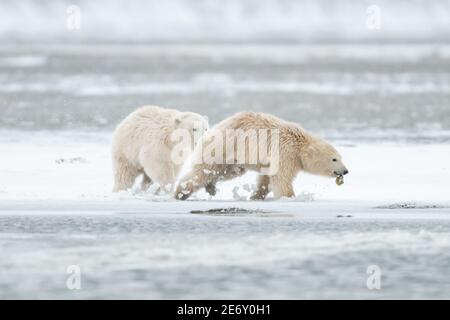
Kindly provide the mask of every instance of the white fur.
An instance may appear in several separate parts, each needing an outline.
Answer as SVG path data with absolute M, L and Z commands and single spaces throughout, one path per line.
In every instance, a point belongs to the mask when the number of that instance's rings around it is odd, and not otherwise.
M 147 188 L 152 182 L 156 182 L 161 186 L 169 190 L 173 187 L 182 165 L 174 163 L 171 159 L 171 152 L 174 144 L 171 140 L 171 134 L 177 129 L 193 130 L 200 127 L 206 130 L 208 126 L 207 118 L 198 114 L 190 112 L 181 112 L 177 110 L 163 108 L 155 106 L 145 106 L 131 113 L 117 127 L 114 134 L 112 148 L 112 155 L 114 179 L 113 192 L 127 189 L 133 186 L 136 178 L 140 175 L 144 175 L 142 188 Z
M 289 122 L 268 114 L 249 112 L 242 112 L 225 119 L 214 127 L 203 137 L 203 148 L 197 148 L 196 157 L 202 160 L 203 152 L 213 140 L 208 137 L 221 133 L 219 136 L 225 136 L 225 132 L 230 129 L 234 130 L 241 129 L 245 130 L 265 129 L 278 130 L 279 134 L 278 156 L 276 160 L 278 169 L 276 173 L 271 175 L 262 172 L 262 163 L 254 165 L 247 162 L 243 164 L 232 164 L 237 161 L 226 162 L 231 164 L 220 164 L 216 163 L 210 164 L 199 162 L 191 167 L 189 171 L 182 178 L 175 192 L 175 198 L 184 200 L 202 187 L 213 196 L 216 192 L 215 184 L 220 180 L 227 180 L 242 175 L 248 170 L 254 170 L 260 173 L 257 184 L 257 189 L 252 199 L 264 199 L 270 190 L 273 191 L 275 197 L 294 197 L 293 181 L 297 174 L 301 171 L 324 176 L 335 177 L 342 175 L 348 172 L 338 151 L 331 145 L 325 141 L 309 133 L 295 123 Z M 247 155 L 251 153 L 257 149 L 257 145 L 249 143 L 245 145 Z M 228 145 L 223 147 L 221 152 L 228 154 Z M 271 143 L 267 143 L 270 149 L 274 148 Z M 237 153 L 231 152 L 234 158 Z M 231 148 L 235 148 L 232 143 Z M 230 160 L 237 160 L 236 158 Z

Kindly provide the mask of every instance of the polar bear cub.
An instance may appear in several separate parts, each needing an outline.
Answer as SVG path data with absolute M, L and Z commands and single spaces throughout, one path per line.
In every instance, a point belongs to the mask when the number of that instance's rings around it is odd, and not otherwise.
M 137 177 L 143 174 L 142 186 L 145 190 L 153 181 L 170 192 L 183 165 L 180 161 L 173 161 L 172 151 L 178 142 L 173 140 L 172 134 L 177 130 L 181 130 L 191 135 L 193 143 L 189 146 L 190 152 L 195 146 L 195 136 L 201 136 L 209 127 L 207 117 L 196 113 L 186 112 L 154 106 L 146 106 L 136 110 L 126 117 L 117 127 L 114 133 L 112 147 L 112 156 L 114 180 L 113 192 L 125 190 L 133 186 Z
M 308 132 L 295 123 L 289 122 L 269 114 L 250 112 L 241 112 L 223 120 L 206 133 L 194 153 L 195 163 L 191 167 L 189 172 L 181 178 L 175 193 L 175 199 L 184 200 L 199 189 L 204 188 L 211 195 L 216 195 L 216 182 L 232 179 L 243 174 L 249 170 L 258 172 L 259 176 L 257 184 L 257 189 L 251 197 L 255 200 L 264 200 L 271 190 L 275 198 L 286 197 L 294 197 L 293 181 L 300 171 L 333 178 L 340 177 L 348 173 L 341 156 L 333 146 L 324 140 Z

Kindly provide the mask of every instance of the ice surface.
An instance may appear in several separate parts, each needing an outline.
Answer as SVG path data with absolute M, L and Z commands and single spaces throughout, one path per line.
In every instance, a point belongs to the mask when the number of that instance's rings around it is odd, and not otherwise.
M 18 215 L 0 215 L 0 298 L 7 298 L 199 298 L 233 298 L 250 299 L 266 298 L 448 298 L 450 286 L 448 280 L 449 275 L 450 223 L 448 216 L 439 218 L 428 212 L 426 220 L 400 216 L 394 218 L 372 217 L 366 218 L 364 213 L 352 218 L 325 217 L 317 218 L 282 214 L 267 216 L 209 216 L 194 214 L 155 213 L 150 211 L 146 213 L 105 215 L 93 214 L 50 215 L 46 214 Z M 382 270 L 382 288 L 378 291 L 371 291 L 366 288 L 367 267 L 374 264 Z M 66 288 L 67 266 L 76 265 L 81 268 L 81 289 L 72 291 Z
M 136 203 L 136 199 L 173 201 L 170 196 L 153 195 L 157 188 L 152 188 L 152 192 L 144 193 L 135 188 L 127 192 L 112 194 L 112 173 L 110 151 L 111 132 L 81 133 L 67 131 L 54 134 L 47 132 L 35 132 L 31 135 L 25 132 L 0 131 L 0 146 L 2 153 L 0 160 L 0 199 L 7 201 L 12 200 L 40 200 L 119 201 L 124 198 Z M 450 149 L 449 144 L 407 144 L 394 142 L 381 144 L 359 143 L 350 143 L 346 141 L 335 141 L 335 145 L 343 156 L 343 160 L 351 173 L 345 177 L 345 184 L 337 188 L 334 180 L 300 173 L 295 182 L 295 188 L 299 202 L 312 201 L 350 201 L 371 202 L 379 206 L 388 205 L 399 202 L 417 201 L 437 205 L 449 204 L 448 187 L 450 179 L 450 168 L 448 164 Z M 256 173 L 250 172 L 243 177 L 218 184 L 219 193 L 211 199 L 215 201 L 247 200 L 256 182 Z M 200 192 L 191 199 L 208 200 L 210 195 Z
M 32 133 L 3 131 L 0 140 L 0 292 L 0 298 L 339 298 L 449 298 L 450 202 L 448 192 L 450 146 L 441 144 L 418 144 L 387 143 L 378 145 L 335 141 L 350 171 L 343 186 L 336 187 L 334 180 L 301 174 L 294 184 L 299 198 L 262 202 L 248 201 L 249 187 L 254 184 L 255 174 L 249 174 L 239 179 L 220 184 L 218 195 L 211 199 L 203 192 L 188 201 L 175 201 L 171 197 L 132 190 L 115 195 L 111 194 L 110 133 L 40 132 Z M 368 291 L 366 268 L 374 263 L 382 269 L 382 290 Z M 73 291 L 66 288 L 67 269 L 71 264 L 81 267 L 82 289 Z M 236 192 L 242 197 L 235 201 Z

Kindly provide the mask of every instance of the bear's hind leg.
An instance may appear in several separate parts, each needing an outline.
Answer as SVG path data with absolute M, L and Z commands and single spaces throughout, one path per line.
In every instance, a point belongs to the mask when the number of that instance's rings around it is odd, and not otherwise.
M 205 191 L 212 196 L 216 195 L 217 191 L 217 189 L 215 183 L 211 182 L 212 183 L 208 183 L 205 187 Z
M 208 176 L 208 182 L 205 186 L 205 191 L 212 196 L 216 195 L 217 191 L 216 184 L 219 181 L 226 181 L 243 175 L 246 171 L 244 167 L 240 167 L 235 165 L 226 165 L 222 166 L 216 165 L 216 172 Z
M 145 170 L 143 173 L 143 178 L 141 184 L 141 186 L 142 190 L 146 191 L 151 186 L 153 182 L 151 178 L 145 173 Z
M 117 192 L 119 191 L 126 190 L 132 187 L 136 179 L 140 172 L 136 167 L 127 160 L 121 157 L 113 158 L 113 163 L 114 183 L 113 192 Z
M 269 189 L 270 177 L 266 175 L 260 175 L 258 178 L 257 187 L 257 191 L 256 189 L 250 198 L 252 200 L 264 200 L 269 192 Z

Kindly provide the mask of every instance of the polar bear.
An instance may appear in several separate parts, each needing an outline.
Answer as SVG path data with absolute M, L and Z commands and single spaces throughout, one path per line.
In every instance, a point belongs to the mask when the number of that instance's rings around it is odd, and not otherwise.
M 183 163 L 172 161 L 172 149 L 177 142 L 173 140 L 171 135 L 177 130 L 183 130 L 189 134 L 193 142 L 190 146 L 191 152 L 195 145 L 195 136 L 201 136 L 208 128 L 208 117 L 190 112 L 181 112 L 177 110 L 163 108 L 155 106 L 146 106 L 136 110 L 126 117 L 117 127 L 113 136 L 112 153 L 114 183 L 113 192 L 125 190 L 133 186 L 135 179 L 143 173 L 142 188 L 146 189 L 151 183 L 156 182 L 169 192 L 175 182 Z
M 218 181 L 230 179 L 242 175 L 248 170 L 253 170 L 259 172 L 257 188 L 250 199 L 263 200 L 271 190 L 275 198 L 286 197 L 294 197 L 293 180 L 300 171 L 328 177 L 340 177 L 348 173 L 341 156 L 332 145 L 308 132 L 295 123 L 289 122 L 268 114 L 249 112 L 242 112 L 228 118 L 218 124 L 206 133 L 194 152 L 195 161 L 188 173 L 181 178 L 175 192 L 175 198 L 185 200 L 194 192 L 202 188 L 212 195 L 216 193 L 215 185 Z

